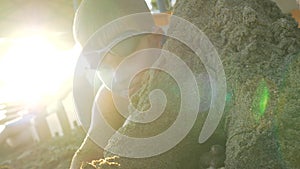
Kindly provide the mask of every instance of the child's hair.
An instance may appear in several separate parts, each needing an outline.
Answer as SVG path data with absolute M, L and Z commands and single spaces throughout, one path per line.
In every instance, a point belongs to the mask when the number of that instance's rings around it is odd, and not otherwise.
M 128 15 L 138 13 L 146 12 L 150 12 L 145 1 L 143 0 L 83 0 L 79 7 L 74 20 L 74 26 L 73 28 L 75 40 L 83 46 L 91 36 L 100 28 L 106 24 L 118 18 Z

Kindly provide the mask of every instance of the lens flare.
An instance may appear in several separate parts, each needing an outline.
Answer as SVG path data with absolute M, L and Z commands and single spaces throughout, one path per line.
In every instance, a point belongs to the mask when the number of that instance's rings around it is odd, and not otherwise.
M 28 35 L 9 39 L 6 43 L 10 44 L 6 51 L 0 59 L 0 102 L 6 102 L 23 101 L 29 104 L 38 102 L 40 100 L 45 97 L 55 96 L 59 91 L 62 85 L 67 79 L 72 77 L 73 66 L 76 60 L 72 55 L 73 49 L 67 50 L 60 50 L 54 45 L 59 42 L 51 41 L 50 37 L 46 34 L 31 34 L 33 35 Z
M 254 111 L 254 115 L 256 120 L 260 120 L 264 115 L 268 104 L 268 102 L 270 98 L 270 94 L 269 89 L 265 80 L 262 80 L 259 84 L 259 85 L 255 93 L 255 97 L 253 101 L 253 105 L 252 110 Z

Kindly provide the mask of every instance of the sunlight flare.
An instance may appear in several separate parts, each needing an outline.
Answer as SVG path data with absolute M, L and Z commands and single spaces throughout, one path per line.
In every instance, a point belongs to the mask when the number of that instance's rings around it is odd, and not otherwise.
M 47 35 L 39 34 L 29 36 L 25 36 L 20 38 L 11 39 L 8 43 L 10 44 L 4 55 L 0 60 L 0 102 L 6 102 L 19 100 L 29 103 L 34 103 L 45 97 L 56 95 L 63 82 L 72 76 L 74 66 L 76 59 L 73 55 L 72 50 L 64 51 L 60 51 L 55 45 L 56 42 L 51 42 Z

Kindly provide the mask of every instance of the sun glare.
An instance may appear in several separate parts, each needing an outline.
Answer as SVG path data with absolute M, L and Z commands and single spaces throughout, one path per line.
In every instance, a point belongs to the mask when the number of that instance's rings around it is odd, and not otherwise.
M 27 36 L 19 38 L 10 39 L 9 46 L 4 55 L 0 60 L 0 102 L 6 101 L 22 101 L 30 103 L 34 103 L 42 98 L 55 95 L 64 81 L 72 75 L 75 59 L 71 51 L 60 51 L 54 46 L 55 42 L 51 42 L 46 36 L 37 34 L 38 35 Z

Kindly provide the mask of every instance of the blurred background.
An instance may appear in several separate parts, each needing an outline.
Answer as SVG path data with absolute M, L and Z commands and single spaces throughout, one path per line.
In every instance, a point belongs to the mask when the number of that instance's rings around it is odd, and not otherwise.
M 8 144 L 12 147 L 18 147 L 30 138 L 16 139 L 18 133 L 15 128 L 19 125 L 24 125 L 23 131 L 29 133 L 26 135 L 32 135 L 32 139 L 36 142 L 48 139 L 54 136 L 63 135 L 63 129 L 65 132 L 78 124 L 74 111 L 71 94 L 72 86 L 72 75 L 78 53 L 80 49 L 75 47 L 72 32 L 73 17 L 80 1 L 78 0 L 53 0 L 49 1 L 45 0 L 1 0 L 0 3 L 0 86 L 0 123 L 2 134 L 0 132 L 0 144 Z M 26 130 L 28 125 L 31 125 L 30 129 Z

